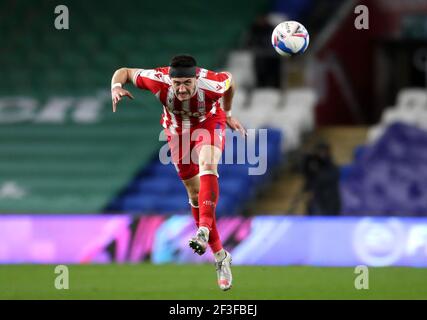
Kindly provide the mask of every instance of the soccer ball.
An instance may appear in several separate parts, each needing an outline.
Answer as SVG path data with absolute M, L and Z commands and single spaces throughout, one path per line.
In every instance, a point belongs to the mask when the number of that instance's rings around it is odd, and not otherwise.
M 279 54 L 283 56 L 290 57 L 305 52 L 309 44 L 309 34 L 305 27 L 301 23 L 294 21 L 286 21 L 281 23 L 276 26 L 272 33 L 272 37 L 271 41 L 274 48 Z

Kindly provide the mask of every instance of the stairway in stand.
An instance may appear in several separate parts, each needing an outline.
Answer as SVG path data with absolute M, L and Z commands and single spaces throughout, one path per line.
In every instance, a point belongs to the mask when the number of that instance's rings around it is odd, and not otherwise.
M 304 215 L 306 206 L 305 199 L 301 193 L 304 182 L 303 176 L 295 169 L 298 165 L 298 161 L 301 159 L 300 155 L 305 151 L 309 150 L 317 141 L 324 141 L 330 144 L 335 162 L 339 165 L 343 165 L 351 162 L 353 155 L 353 151 L 355 147 L 366 142 L 368 127 L 360 126 L 329 126 L 316 129 L 306 140 L 302 147 L 295 152 L 297 156 L 291 157 L 287 164 L 279 173 L 274 182 L 259 195 L 257 200 L 252 207 L 255 213 L 260 214 L 282 214 L 287 213 L 291 215 Z

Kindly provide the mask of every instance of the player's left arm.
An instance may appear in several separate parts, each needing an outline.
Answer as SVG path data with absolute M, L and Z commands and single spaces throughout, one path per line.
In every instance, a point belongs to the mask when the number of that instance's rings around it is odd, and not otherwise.
M 232 130 L 236 130 L 242 134 L 242 136 L 248 135 L 245 129 L 242 125 L 236 118 L 231 115 L 232 101 L 236 88 L 235 82 L 234 81 L 230 73 L 226 72 L 229 74 L 230 78 L 228 86 L 229 86 L 225 92 L 224 94 L 223 101 L 223 108 L 227 116 L 226 120 L 227 124 Z

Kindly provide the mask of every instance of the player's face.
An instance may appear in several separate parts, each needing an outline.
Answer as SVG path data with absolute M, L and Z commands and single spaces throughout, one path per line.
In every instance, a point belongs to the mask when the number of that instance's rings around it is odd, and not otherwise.
M 196 78 L 194 77 L 192 78 L 171 78 L 172 82 L 172 84 L 176 97 L 181 101 L 187 100 L 191 98 L 195 92 L 196 88 Z

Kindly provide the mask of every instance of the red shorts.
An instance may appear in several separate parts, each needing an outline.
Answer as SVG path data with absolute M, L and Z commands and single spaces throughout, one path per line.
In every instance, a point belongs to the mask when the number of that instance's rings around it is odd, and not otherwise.
M 171 151 L 172 160 L 177 170 L 178 174 L 182 180 L 190 179 L 199 173 L 198 155 L 200 151 L 200 147 L 204 145 L 212 145 L 224 150 L 225 142 L 225 135 L 226 121 L 225 117 L 214 115 L 197 125 L 189 129 L 183 129 L 182 134 L 173 135 L 166 131 L 168 144 Z

